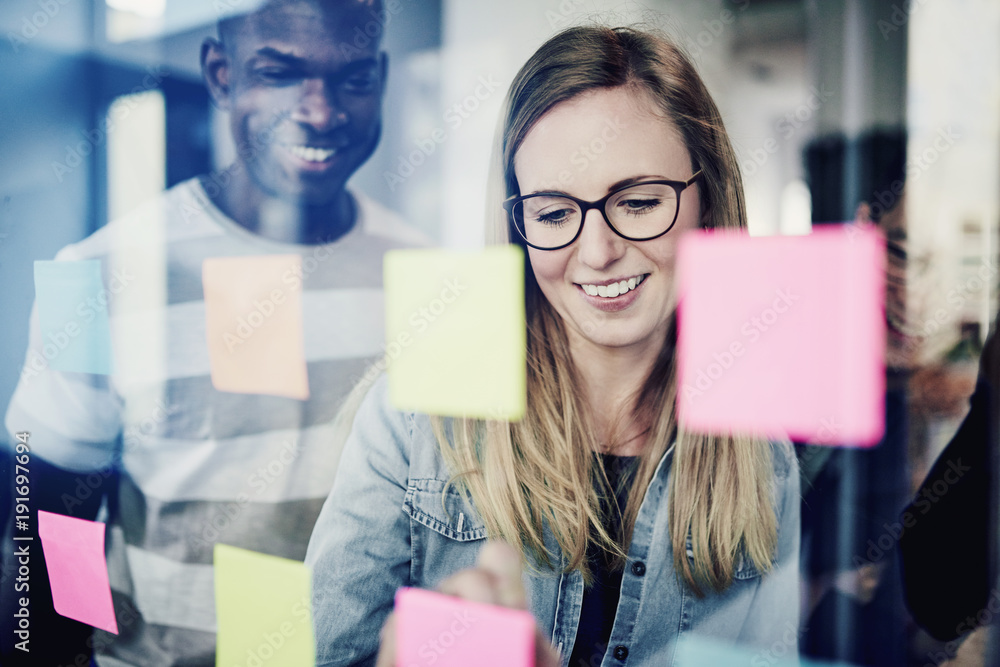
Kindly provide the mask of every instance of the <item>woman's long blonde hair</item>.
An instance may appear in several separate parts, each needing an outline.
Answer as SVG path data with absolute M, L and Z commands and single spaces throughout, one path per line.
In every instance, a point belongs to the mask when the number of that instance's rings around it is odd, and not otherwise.
M 542 295 L 529 266 L 526 270 L 528 407 L 522 422 L 455 420 L 447 430 L 439 419 L 434 421 L 442 453 L 454 474 L 452 484 L 470 495 L 490 534 L 520 548 L 531 565 L 553 567 L 554 555 L 544 542 L 547 528 L 565 557 L 565 571 L 579 569 L 589 581 L 588 545 L 595 543 L 618 564 L 623 564 L 643 495 L 670 443 L 675 441 L 668 501 L 671 542 L 676 572 L 700 596 L 705 586 L 717 591 L 729 587 L 740 551 L 762 571 L 769 570 L 776 546 L 776 519 L 772 501 L 773 472 L 770 445 L 752 438 L 703 436 L 685 432 L 674 411 L 677 391 L 674 354 L 676 328 L 672 325 L 650 376 L 635 394 L 635 412 L 618 420 L 619 431 L 634 419 L 650 430 L 621 519 L 622 533 L 612 536 L 605 528 L 609 503 L 615 492 L 593 453 L 599 448 L 561 320 Z M 499 206 L 503 199 L 519 193 L 512 159 L 533 124 L 554 106 L 592 89 L 624 87 L 655 100 L 664 117 L 680 131 L 694 164 L 704 173 L 699 188 L 703 227 L 746 228 L 746 214 L 738 165 L 718 110 L 688 58 L 666 39 L 631 28 L 572 27 L 550 39 L 533 55 L 516 76 L 507 97 L 494 158 L 490 213 L 492 243 L 518 242 Z M 694 558 L 687 558 L 687 539 Z

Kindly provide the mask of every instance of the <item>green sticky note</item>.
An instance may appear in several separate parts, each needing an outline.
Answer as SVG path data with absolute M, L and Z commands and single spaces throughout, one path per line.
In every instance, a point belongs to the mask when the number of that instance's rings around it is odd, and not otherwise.
M 383 266 L 386 309 L 386 353 L 391 403 L 398 409 L 448 416 L 508 420 L 522 419 L 526 404 L 526 333 L 524 299 L 524 254 L 517 246 L 501 246 L 478 251 L 402 250 L 387 252 Z
M 315 663 L 315 650 L 311 610 L 311 574 L 309 568 L 301 562 L 258 553 L 216 543 L 214 553 L 214 576 L 218 634 L 216 665 L 222 667 L 237 665 L 281 665 L 291 667 L 312 667 Z

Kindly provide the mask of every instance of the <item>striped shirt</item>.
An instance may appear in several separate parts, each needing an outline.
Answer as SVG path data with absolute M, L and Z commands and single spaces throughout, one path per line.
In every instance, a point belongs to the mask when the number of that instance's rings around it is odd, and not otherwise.
M 5 421 L 10 431 L 30 431 L 34 454 L 81 475 L 75 493 L 84 493 L 112 465 L 121 471 L 117 510 L 108 525 L 108 563 L 120 636 L 95 630 L 95 654 L 101 667 L 215 664 L 215 619 L 212 561 L 215 542 L 302 561 L 315 519 L 331 487 L 339 455 L 333 443 L 334 418 L 347 393 L 384 349 L 382 255 L 389 249 L 425 244 L 421 235 L 402 224 L 393 213 L 358 195 L 358 224 L 334 243 L 308 246 L 271 241 L 246 231 L 213 205 L 197 179 L 191 179 L 57 254 L 56 260 L 100 260 L 107 291 L 88 306 L 99 309 L 106 296 L 114 352 L 112 376 L 48 370 L 36 309 L 32 312 L 28 357 Z M 299 254 L 302 270 L 286 272 L 281 289 L 301 292 L 305 351 L 310 397 L 303 401 L 279 396 L 227 393 L 212 387 L 201 266 L 206 258 Z

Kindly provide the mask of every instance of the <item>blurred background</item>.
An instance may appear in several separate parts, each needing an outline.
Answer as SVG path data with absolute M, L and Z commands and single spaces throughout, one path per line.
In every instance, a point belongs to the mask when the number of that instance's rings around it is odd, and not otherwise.
M 883 227 L 891 243 L 888 433 L 880 448 L 866 452 L 800 448 L 804 470 L 803 567 L 807 577 L 800 645 L 805 654 L 863 665 L 939 664 L 954 654 L 917 629 L 904 608 L 892 546 L 873 559 L 868 544 L 876 545 L 960 423 L 975 382 L 978 354 L 996 311 L 1000 201 L 1000 0 L 508 0 L 502 3 L 461 0 L 397 0 L 385 26 L 390 72 L 381 145 L 352 185 L 395 210 L 444 246 L 473 247 L 481 244 L 488 161 L 502 98 L 516 70 L 543 40 L 562 28 L 581 23 L 636 24 L 664 31 L 689 51 L 721 109 L 742 165 L 752 234 L 806 234 L 813 225 L 868 219 Z M 0 334 L 0 407 L 5 411 L 24 361 L 34 259 L 51 259 L 56 252 L 179 181 L 226 166 L 234 154 L 225 119 L 210 103 L 199 72 L 199 48 L 220 17 L 245 9 L 243 0 L 4 0 L 0 5 L 0 287 L 4 319 Z M 972 660 L 983 651 L 975 639 L 962 648 Z M 10 485 L 4 482 L 2 516 L 7 517 Z

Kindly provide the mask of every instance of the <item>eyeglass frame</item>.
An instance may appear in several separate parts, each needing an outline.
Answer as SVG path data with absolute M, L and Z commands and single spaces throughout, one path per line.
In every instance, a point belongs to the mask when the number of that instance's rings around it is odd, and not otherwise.
M 586 201 L 564 193 L 552 192 L 541 192 L 523 196 L 515 195 L 505 200 L 502 205 L 508 216 L 508 223 L 515 228 L 526 245 L 539 250 L 558 250 L 568 247 L 579 238 L 588 213 L 592 209 L 598 209 L 609 228 L 618 236 L 629 241 L 646 241 L 658 238 L 669 232 L 674 226 L 679 215 L 682 192 L 701 178 L 704 169 L 699 169 L 686 181 L 664 180 L 647 180 L 629 184 L 616 189 L 597 201 Z M 668 185 L 676 192 L 677 204 L 673 219 L 664 231 L 651 237 L 637 238 L 626 236 L 611 223 L 605 208 L 608 201 L 622 191 L 642 185 Z M 574 202 L 581 209 L 581 219 L 576 233 L 570 241 L 562 245 L 550 248 L 537 246 L 530 242 L 515 221 L 513 209 L 517 204 L 534 197 L 560 197 Z

